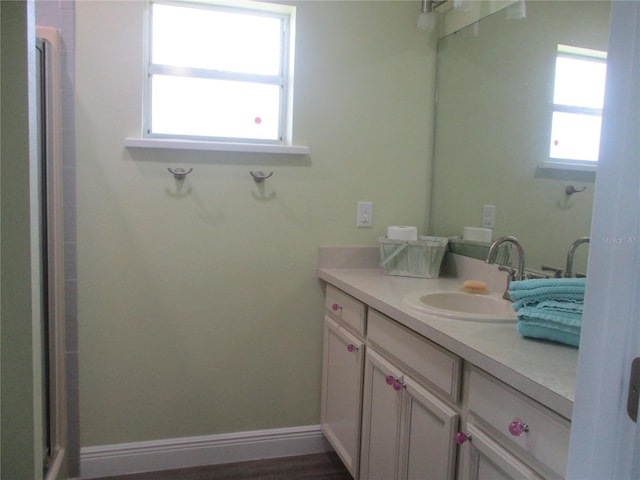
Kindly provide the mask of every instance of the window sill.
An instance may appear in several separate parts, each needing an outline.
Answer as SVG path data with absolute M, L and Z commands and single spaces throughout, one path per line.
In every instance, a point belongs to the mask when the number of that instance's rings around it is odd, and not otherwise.
M 268 144 L 231 143 L 221 142 L 186 140 L 165 139 L 155 138 L 141 138 L 127 137 L 124 142 L 126 148 L 166 149 L 177 150 L 220 151 L 227 152 L 264 153 L 299 155 L 307 155 L 311 152 L 308 146 L 300 146 Z
M 540 168 L 544 169 L 567 170 L 587 172 L 597 172 L 597 162 L 589 162 L 553 160 L 548 160 L 541 163 Z

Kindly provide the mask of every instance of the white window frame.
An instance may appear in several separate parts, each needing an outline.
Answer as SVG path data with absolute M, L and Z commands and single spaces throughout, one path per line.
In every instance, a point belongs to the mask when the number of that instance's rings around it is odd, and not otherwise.
M 125 146 L 129 148 L 156 148 L 248 152 L 280 153 L 304 155 L 309 153 L 309 147 L 293 145 L 292 111 L 293 101 L 293 53 L 295 42 L 295 7 L 261 2 L 238 0 L 184 0 L 147 0 L 146 5 L 146 16 L 143 115 L 141 137 L 130 137 L 125 139 Z M 224 72 L 200 69 L 187 69 L 168 66 L 155 65 L 151 63 L 152 37 L 152 3 L 181 6 L 191 6 L 195 8 L 208 8 L 225 11 L 243 12 L 280 18 L 283 24 L 282 63 L 278 76 L 269 76 Z M 151 133 L 151 86 L 153 74 L 176 74 L 179 70 L 182 77 L 186 72 L 196 78 L 216 78 L 242 81 L 253 80 L 259 83 L 277 84 L 281 87 L 279 138 L 275 140 L 193 136 Z
M 560 158 L 551 157 L 549 153 L 549 158 L 543 162 L 542 168 L 548 168 L 568 170 L 575 170 L 596 172 L 597 168 L 597 161 Z M 578 59 L 604 63 L 606 64 L 607 58 L 606 52 L 563 45 L 558 45 L 556 59 L 561 57 Z M 561 112 L 602 117 L 602 108 L 593 108 L 577 106 L 558 104 L 552 101 L 551 117 L 556 112 Z M 551 131 L 552 120 L 549 125 Z M 554 85 L 556 79 L 554 74 Z

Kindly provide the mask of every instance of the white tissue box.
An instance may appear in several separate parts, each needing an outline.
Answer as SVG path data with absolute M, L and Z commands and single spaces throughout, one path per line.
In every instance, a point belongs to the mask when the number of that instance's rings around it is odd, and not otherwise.
M 463 240 L 479 242 L 484 242 L 489 243 L 492 241 L 492 237 L 493 231 L 487 228 L 473 227 L 463 227 Z

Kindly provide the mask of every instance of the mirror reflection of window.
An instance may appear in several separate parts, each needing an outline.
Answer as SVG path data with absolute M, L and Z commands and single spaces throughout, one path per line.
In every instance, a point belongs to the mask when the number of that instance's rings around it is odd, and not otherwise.
M 556 60 L 550 151 L 550 158 L 568 163 L 572 162 L 595 165 L 598 158 L 606 73 L 606 52 L 562 45 L 558 45 L 558 52 Z

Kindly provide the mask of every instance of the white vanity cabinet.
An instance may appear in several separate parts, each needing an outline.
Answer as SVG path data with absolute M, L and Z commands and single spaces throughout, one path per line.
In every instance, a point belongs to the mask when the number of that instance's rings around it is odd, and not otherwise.
M 457 437 L 461 443 L 461 479 L 467 480 L 500 479 L 559 479 L 564 478 L 568 453 L 570 425 L 569 421 L 511 388 L 502 382 L 469 365 L 465 372 L 465 404 L 466 420 L 462 431 L 463 437 Z
M 418 336 L 375 311 L 369 309 L 363 404 L 362 427 L 361 478 L 385 480 L 398 479 L 434 479 L 451 480 L 455 477 L 456 449 L 455 437 L 460 416 L 456 410 L 436 396 L 430 389 L 442 390 L 442 395 L 451 398 L 457 397 L 461 360 Z
M 324 319 L 323 366 L 321 413 L 321 424 L 323 432 L 354 478 L 358 478 L 360 440 L 362 389 L 362 382 L 364 366 L 364 327 L 366 309 L 363 304 L 328 285 L 325 300 L 328 313 Z
M 570 421 L 542 404 L 544 394 L 536 401 L 457 355 L 422 335 L 327 283 L 325 303 L 321 421 L 323 432 L 356 480 L 497 480 L 534 479 L 557 480 L 564 478 L 568 453 Z

